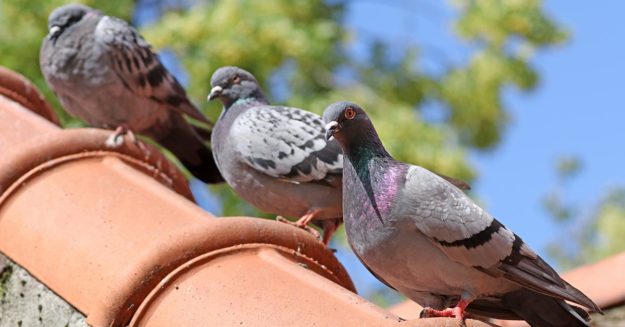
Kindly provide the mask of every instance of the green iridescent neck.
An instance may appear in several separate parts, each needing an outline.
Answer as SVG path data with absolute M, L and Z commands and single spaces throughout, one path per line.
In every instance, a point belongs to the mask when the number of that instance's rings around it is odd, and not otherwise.
M 233 107 L 240 108 L 244 108 L 251 107 L 255 105 L 262 105 L 269 104 L 269 103 L 265 97 L 261 95 L 260 97 L 256 95 L 250 95 L 252 96 L 240 97 L 238 98 L 232 102 L 226 105 L 225 106 L 226 111 Z
M 258 101 L 256 98 L 252 97 L 249 97 L 245 98 L 240 98 L 236 100 L 236 101 L 231 104 L 233 105 L 243 105 L 255 102 L 259 102 Z
M 380 147 L 374 146 L 368 146 L 364 144 L 354 144 L 347 149 L 346 154 L 348 158 L 351 162 L 355 169 L 359 172 L 366 170 L 369 162 L 373 159 L 377 157 L 383 158 L 386 157 L 390 157 L 389 153 L 380 145 Z

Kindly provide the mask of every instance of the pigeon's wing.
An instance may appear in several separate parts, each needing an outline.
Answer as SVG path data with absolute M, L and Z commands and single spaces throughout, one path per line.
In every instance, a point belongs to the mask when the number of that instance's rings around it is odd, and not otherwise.
M 451 186 L 440 177 L 421 167 L 411 166 L 407 173 L 405 185 L 400 200 L 399 206 L 405 215 L 415 217 L 414 221 L 419 231 L 433 242 L 452 260 L 462 264 L 482 271 L 493 276 L 505 278 L 537 292 L 571 301 L 595 310 L 601 310 L 582 293 L 567 283 L 516 235 L 478 206 L 459 189 Z
M 185 91 L 175 78 L 166 69 L 160 61 L 157 55 L 153 53 L 151 47 L 134 28 L 121 19 L 104 15 L 96 27 L 95 36 L 97 46 L 102 47 L 103 51 L 110 56 L 111 67 L 116 73 L 123 85 L 132 92 L 137 95 L 165 105 L 177 111 L 207 124 L 211 124 L 188 99 Z
M 267 105 L 254 107 L 245 111 L 237 117 L 232 126 L 230 136 L 238 151 L 243 157 L 249 166 L 265 174 L 291 182 L 305 182 L 322 181 L 333 175 L 342 174 L 343 160 L 342 152 L 336 141 L 328 142 L 325 138 L 325 133 L 323 121 L 318 115 L 295 108 L 274 106 Z

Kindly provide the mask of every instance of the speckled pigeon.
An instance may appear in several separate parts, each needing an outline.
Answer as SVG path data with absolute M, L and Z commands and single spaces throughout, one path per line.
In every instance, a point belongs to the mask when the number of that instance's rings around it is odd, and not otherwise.
M 207 125 L 212 125 L 189 100 L 184 90 L 174 77 L 166 70 L 148 44 L 137 31 L 121 19 L 103 15 L 98 11 L 80 4 L 69 4 L 56 9 L 50 14 L 48 23 L 49 33 L 44 39 L 40 53 L 40 67 L 49 85 L 69 113 L 82 119 L 94 127 L 116 129 L 120 134 L 126 129 L 149 136 L 171 151 L 193 175 L 207 183 L 215 183 L 223 181 L 216 166 L 210 149 L 203 141 L 210 138 L 210 132 L 195 127 L 188 123 L 183 116 L 189 116 Z
M 344 170 L 343 213 L 348 240 L 353 250 L 363 263 L 378 279 L 425 307 L 421 316 L 452 316 L 463 320 L 465 311 L 479 315 L 503 319 L 522 319 L 534 326 L 587 326 L 588 313 L 581 308 L 567 304 L 564 300 L 579 304 L 593 311 L 601 312 L 600 308 L 584 294 L 566 282 L 515 234 L 477 205 L 460 190 L 435 174 L 421 167 L 396 161 L 384 148 L 368 116 L 358 105 L 348 102 L 339 102 L 329 106 L 324 113 L 328 138 L 337 140 L 345 153 Z
M 270 105 L 253 75 L 237 67 L 223 67 L 215 71 L 211 79 L 212 89 L 208 99 L 220 99 L 224 106 L 221 114 L 214 128 L 211 142 L 216 162 L 227 183 L 245 200 L 264 212 L 293 217 L 301 217 L 295 224 L 300 227 L 305 227 L 313 220 L 324 228 L 324 242 L 327 243 L 342 218 L 341 184 L 343 159 L 338 143 L 326 141 L 323 121 L 318 115 L 296 108 Z

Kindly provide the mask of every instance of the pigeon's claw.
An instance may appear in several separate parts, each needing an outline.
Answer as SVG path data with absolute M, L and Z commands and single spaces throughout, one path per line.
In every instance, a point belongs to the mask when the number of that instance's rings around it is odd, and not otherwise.
M 321 209 L 312 209 L 308 211 L 308 212 L 295 222 L 295 223 L 298 227 L 303 228 L 309 224 L 315 217 L 315 216 L 321 212 Z
M 311 221 L 312 221 L 315 216 L 321 209 L 313 209 L 308 212 L 303 216 L 295 222 L 290 221 L 280 216 L 277 216 L 276 219 L 278 221 L 306 230 L 318 239 L 321 240 L 322 238 L 319 232 L 315 229 L 307 225 Z
M 116 128 L 116 129 L 107 139 L 105 143 L 107 147 L 112 148 L 116 148 L 120 146 L 124 143 L 124 139 L 123 137 L 128 134 L 131 139 L 135 142 L 136 142 L 136 138 L 130 129 L 125 125 L 121 125 Z

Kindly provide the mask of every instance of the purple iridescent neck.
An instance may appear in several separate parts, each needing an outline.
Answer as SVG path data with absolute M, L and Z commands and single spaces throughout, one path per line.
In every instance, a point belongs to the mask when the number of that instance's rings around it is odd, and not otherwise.
M 361 223 L 371 224 L 379 226 L 384 225 L 384 221 L 392 207 L 393 202 L 405 177 L 406 169 L 406 165 L 401 164 L 392 159 L 386 152 L 384 156 L 372 155 L 369 153 L 364 155 L 348 157 L 346 159 L 344 169 L 344 177 L 350 181 L 344 185 L 344 190 L 349 189 L 349 192 L 344 192 L 344 199 L 348 198 L 350 202 L 354 204 L 358 203 L 357 210 L 356 219 L 361 221 Z M 356 195 L 352 190 L 360 190 Z M 369 159 L 363 159 L 369 156 Z M 378 219 L 369 219 L 374 217 Z

